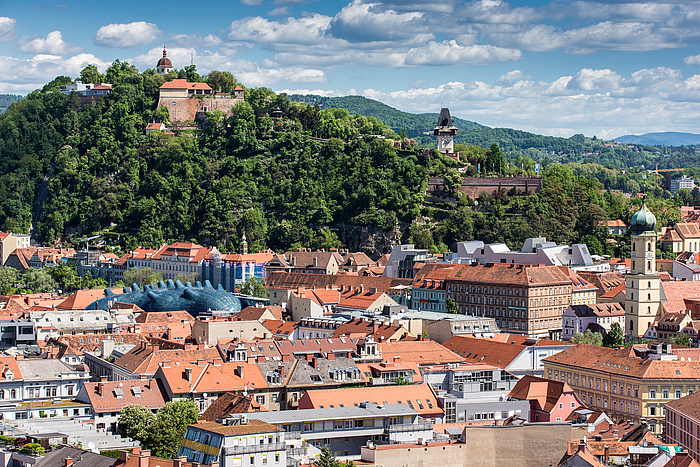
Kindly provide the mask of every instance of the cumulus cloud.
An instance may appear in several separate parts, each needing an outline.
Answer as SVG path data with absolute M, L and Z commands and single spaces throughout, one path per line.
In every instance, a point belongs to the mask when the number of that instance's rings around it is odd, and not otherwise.
M 57 55 L 39 54 L 29 59 L 22 59 L 4 56 L 0 56 L 0 93 L 25 93 L 42 87 L 48 82 L 57 76 L 62 75 L 77 77 L 82 69 L 89 64 L 95 64 L 102 72 L 106 69 L 109 63 L 91 54 L 82 53 L 66 58 Z
M 62 37 L 62 33 L 57 30 L 49 33 L 46 38 L 38 38 L 30 39 L 27 37 L 23 37 L 20 41 L 20 50 L 25 53 L 62 55 L 66 52 L 67 46 Z
M 4 41 L 11 40 L 14 34 L 16 23 L 16 19 L 7 17 L 0 17 L 0 42 Z
M 153 42 L 161 33 L 156 24 L 143 21 L 128 23 L 114 23 L 100 27 L 96 33 L 93 41 L 95 45 L 113 48 L 130 48 L 144 45 Z
M 222 39 L 214 34 L 209 34 L 204 36 L 193 34 L 175 34 L 170 37 L 168 43 L 174 44 L 175 46 L 196 47 L 194 48 L 203 47 L 211 47 L 216 46 L 222 43 Z
M 604 137 L 613 137 L 632 132 L 640 133 L 670 130 L 696 132 L 694 123 L 700 116 L 700 75 L 684 78 L 680 71 L 664 67 L 638 70 L 628 75 L 622 75 L 611 70 L 584 68 L 569 76 L 556 77 L 549 81 L 538 81 L 519 70 L 514 70 L 491 82 L 479 81 L 452 81 L 438 85 L 392 91 L 384 91 L 372 88 L 359 91 L 361 95 L 375 99 L 402 110 L 412 112 L 435 112 L 439 102 L 449 102 L 452 115 L 490 126 L 515 128 L 542 134 L 568 137 L 575 133 Z
M 413 12 L 399 13 L 393 10 L 384 10 L 374 3 L 364 3 L 360 0 L 353 0 L 353 2 L 341 9 L 331 22 L 329 32 L 331 36 L 353 42 L 369 42 L 405 40 L 427 31 L 426 26 L 422 20 L 424 14 L 420 12 Z M 433 38 L 431 34 L 425 38 Z
M 319 42 L 328 28 L 331 18 L 324 15 L 314 14 L 307 17 L 297 18 L 290 17 L 283 21 L 270 21 L 261 17 L 250 17 L 233 21 L 229 27 L 228 39 L 238 41 L 249 41 L 257 43 L 270 44 L 280 43 L 287 44 L 310 44 Z
M 459 44 L 454 40 L 439 42 L 431 42 L 427 46 L 410 49 L 406 56 L 406 64 L 411 65 L 485 65 L 491 63 L 501 62 L 520 59 L 522 55 L 520 51 L 516 49 L 509 49 L 488 45 L 473 45 L 463 46 Z
M 700 55 L 694 55 L 692 56 L 688 56 L 683 59 L 683 63 L 686 65 L 693 65 L 695 66 L 700 65 Z

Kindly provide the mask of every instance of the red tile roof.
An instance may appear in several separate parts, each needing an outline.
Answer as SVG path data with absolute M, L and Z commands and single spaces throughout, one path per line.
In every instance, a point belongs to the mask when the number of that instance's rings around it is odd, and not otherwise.
M 140 379 L 136 380 L 130 380 L 99 382 L 86 382 L 79 396 L 79 400 L 91 403 L 94 413 L 99 413 L 120 411 L 125 405 L 139 405 L 149 409 L 159 409 L 165 405 L 165 401 L 156 381 L 152 379 Z
M 444 343 L 445 347 L 453 352 L 467 362 L 488 364 L 505 370 L 523 351 L 525 347 L 508 343 L 499 342 L 489 339 L 475 338 L 467 336 L 454 336 Z
M 197 362 L 198 360 L 211 361 L 220 357 L 218 350 L 214 347 L 202 349 L 192 348 L 186 348 L 186 346 L 175 344 L 175 346 L 180 348 L 162 349 L 157 344 L 148 344 L 135 347 L 127 353 L 115 361 L 115 365 L 134 374 L 155 374 L 161 363 L 169 361 L 174 365 L 176 362 L 185 363 Z
M 536 401 L 539 405 L 538 409 L 549 413 L 555 408 L 562 395 L 566 393 L 573 393 L 573 389 L 565 382 L 557 381 L 530 375 L 524 375 L 516 384 L 508 395 L 510 397 L 521 400 Z
M 694 238 L 700 238 L 700 229 L 697 223 L 678 223 L 674 225 L 674 230 L 678 232 L 683 239 Z
M 85 289 L 83 290 L 79 290 L 74 293 L 56 306 L 57 309 L 68 310 L 83 310 L 94 301 L 105 297 L 105 293 L 103 289 Z M 116 295 L 123 294 L 123 289 L 118 288 L 109 289 Z
M 251 397 L 244 396 L 233 392 L 227 392 L 218 397 L 205 411 L 200 417 L 200 420 L 216 422 L 218 419 L 225 418 L 234 413 L 251 413 L 264 411 L 268 411 L 259 404 Z
M 330 288 L 334 286 L 338 288 L 354 288 L 358 289 L 362 287 L 366 290 L 373 289 L 388 293 L 392 287 L 399 285 L 411 285 L 413 279 L 406 279 L 383 277 L 351 276 L 347 275 L 315 274 L 277 272 L 273 272 L 267 278 L 265 284 L 266 288 L 294 290 L 301 287 L 321 289 Z
M 416 384 L 415 385 L 379 386 L 356 388 L 322 389 L 307 391 L 299 401 L 299 409 L 339 407 L 341 403 L 346 407 L 357 405 L 364 401 L 380 404 L 394 404 L 401 403 L 410 406 L 425 418 L 443 415 L 443 411 L 438 404 L 436 396 L 428 384 Z
M 465 359 L 445 346 L 431 340 L 426 339 L 424 340 L 389 342 L 381 342 L 378 345 L 382 353 L 382 358 L 391 361 L 400 361 L 401 363 L 414 362 L 422 366 L 429 365 L 451 363 L 460 363 L 465 361 Z
M 193 89 L 210 90 L 212 89 L 208 84 L 204 83 L 199 83 L 189 82 L 185 79 L 175 79 L 165 83 L 159 89 Z
M 534 286 L 564 284 L 571 284 L 571 279 L 556 266 L 530 266 L 495 263 L 496 264 L 479 265 L 481 264 L 458 265 L 453 274 L 447 279 L 448 281 L 459 280 L 474 282 L 496 283 L 529 286 Z

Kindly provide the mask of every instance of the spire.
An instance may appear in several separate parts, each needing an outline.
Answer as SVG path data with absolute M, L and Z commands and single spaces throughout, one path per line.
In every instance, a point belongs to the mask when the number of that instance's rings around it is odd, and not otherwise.
M 241 254 L 243 255 L 248 254 L 248 245 L 246 239 L 245 231 L 244 230 L 243 234 L 239 249 Z

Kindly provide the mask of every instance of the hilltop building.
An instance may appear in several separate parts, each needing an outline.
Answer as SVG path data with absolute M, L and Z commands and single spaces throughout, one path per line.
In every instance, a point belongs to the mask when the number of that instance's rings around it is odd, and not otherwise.
M 458 128 L 453 125 L 452 119 L 448 108 L 442 108 L 439 115 L 438 124 L 434 130 L 434 134 L 437 138 L 437 150 L 441 153 L 456 160 L 459 160 L 459 153 L 454 153 L 454 139 L 458 133 Z
M 171 60 L 167 56 L 167 52 L 164 46 L 163 52 L 163 56 L 158 62 L 156 68 L 157 73 L 162 75 L 166 74 L 170 71 L 173 71 L 173 66 Z
M 210 112 L 216 110 L 220 110 L 230 116 L 232 106 L 244 101 L 244 90 L 239 85 L 235 88 L 232 94 L 216 92 L 207 84 L 199 82 L 195 83 L 189 82 L 185 79 L 176 79 L 165 83 L 160 87 L 158 107 L 167 107 L 171 122 L 194 122 L 197 114 L 201 112 Z

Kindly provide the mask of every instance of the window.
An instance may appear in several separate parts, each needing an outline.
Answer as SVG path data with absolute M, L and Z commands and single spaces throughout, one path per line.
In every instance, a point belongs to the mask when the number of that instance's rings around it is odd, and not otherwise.
M 667 389 L 663 389 L 665 390 L 662 390 L 662 398 L 664 399 L 668 399 L 669 397 L 669 391 Z
M 649 409 L 649 415 L 652 416 L 656 416 L 656 407 L 654 406 L 650 406 Z
M 679 399 L 679 398 L 683 397 L 681 395 L 682 391 L 680 389 L 676 389 L 675 392 L 675 398 Z
M 655 399 L 656 397 L 656 390 L 654 389 L 650 389 L 649 392 L 649 398 L 651 399 Z

